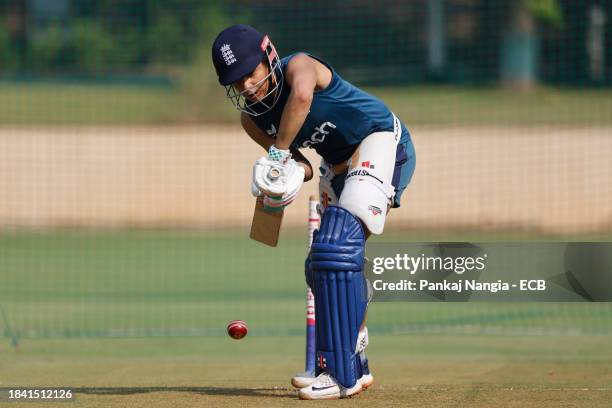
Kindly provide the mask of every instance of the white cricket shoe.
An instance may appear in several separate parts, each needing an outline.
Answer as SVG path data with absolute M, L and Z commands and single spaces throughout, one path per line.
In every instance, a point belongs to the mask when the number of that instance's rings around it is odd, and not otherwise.
M 296 374 L 291 380 L 291 384 L 296 388 L 300 389 L 308 386 L 312 384 L 316 379 L 314 370 L 310 371 L 305 371 L 301 373 Z
M 361 383 L 363 390 L 365 390 L 371 386 L 374 382 L 374 378 L 372 374 L 368 373 L 369 374 L 363 374 L 359 381 Z
M 338 383 L 331 375 L 325 372 L 318 376 L 312 384 L 299 390 L 299 398 L 306 400 L 313 400 L 336 399 L 349 397 L 357 394 L 362 391 L 362 385 L 360 381 L 357 381 L 353 387 L 347 388 Z
M 291 383 L 294 387 L 299 389 L 307 387 L 312 384 L 315 380 L 314 373 L 310 372 L 303 372 L 298 374 L 297 374 L 292 378 Z M 368 372 L 362 375 L 359 380 L 361 383 L 364 390 L 371 386 L 374 382 L 374 378 L 372 374 Z
M 357 341 L 356 352 L 365 363 L 364 372 L 362 376 L 359 380 L 362 384 L 363 388 L 365 389 L 372 385 L 374 381 L 374 377 L 371 375 L 367 366 L 367 360 L 364 355 L 362 355 L 369 343 L 368 329 L 365 326 L 359 333 Z M 291 379 L 291 383 L 294 387 L 299 389 L 310 386 L 316 379 L 315 375 L 314 371 L 305 371 L 297 374 Z

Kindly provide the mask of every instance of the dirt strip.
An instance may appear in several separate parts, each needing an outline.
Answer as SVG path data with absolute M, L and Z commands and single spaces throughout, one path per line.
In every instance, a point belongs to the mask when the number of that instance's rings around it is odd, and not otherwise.
M 249 224 L 254 203 L 249 189 L 252 163 L 263 152 L 237 127 L 36 127 L 0 129 L 0 225 L 41 227 L 73 225 L 115 227 L 138 226 L 181 226 L 209 228 Z M 523 228 L 554 232 L 581 232 L 612 228 L 612 129 L 607 127 L 464 127 L 460 128 L 415 128 L 411 129 L 418 156 L 415 177 L 404 195 L 402 209 L 391 211 L 390 220 L 397 227 Z M 316 194 L 317 182 L 305 184 L 299 200 L 287 210 L 286 225 L 305 225 L 307 195 Z M 313 151 L 307 150 L 305 155 L 318 164 Z

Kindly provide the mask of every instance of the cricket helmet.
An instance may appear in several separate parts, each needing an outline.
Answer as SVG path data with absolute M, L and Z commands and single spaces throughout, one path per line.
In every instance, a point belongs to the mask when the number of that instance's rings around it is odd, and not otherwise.
M 212 45 L 212 59 L 221 85 L 225 87 L 227 96 L 238 110 L 253 116 L 261 115 L 271 110 L 277 102 L 281 93 L 283 82 L 283 75 L 280 58 L 268 36 L 262 34 L 252 27 L 244 24 L 239 24 L 228 27 L 219 34 Z M 268 67 L 268 75 L 250 88 L 240 92 L 233 87 L 234 83 L 253 72 L 260 62 L 266 63 Z M 253 101 L 246 98 L 246 94 L 261 87 L 267 81 L 268 89 L 264 96 Z

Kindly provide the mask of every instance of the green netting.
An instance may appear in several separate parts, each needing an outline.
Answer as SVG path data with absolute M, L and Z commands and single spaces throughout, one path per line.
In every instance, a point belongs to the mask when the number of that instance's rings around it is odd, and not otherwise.
M 171 0 L 89 1 L 0 1 L 0 335 L 9 337 L 222 335 L 229 319 L 245 319 L 255 335 L 304 333 L 305 295 L 302 264 L 306 251 L 305 202 L 297 202 L 287 217 L 280 248 L 272 251 L 246 239 L 253 203 L 248 191 L 250 166 L 260 153 L 238 127 L 238 119 L 216 80 L 210 61 L 210 43 L 219 30 L 232 23 L 247 22 L 270 35 L 282 56 L 305 50 L 330 62 L 342 76 L 384 100 L 412 131 L 419 159 L 415 176 L 388 228 L 396 240 L 611 239 L 612 169 L 609 164 L 612 153 L 612 0 L 400 0 L 226 1 Z M 372 306 L 368 324 L 378 333 L 612 334 L 612 304 L 383 303 Z M 316 191 L 310 182 L 300 199 Z

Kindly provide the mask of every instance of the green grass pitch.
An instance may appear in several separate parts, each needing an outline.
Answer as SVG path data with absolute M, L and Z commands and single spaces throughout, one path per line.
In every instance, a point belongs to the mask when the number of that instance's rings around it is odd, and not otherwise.
M 289 384 L 289 379 L 303 364 L 303 338 L 295 336 L 248 336 L 238 342 L 227 337 L 175 338 L 24 340 L 16 353 L 6 342 L 0 343 L 0 387 L 22 386 L 71 387 L 76 395 L 75 406 L 94 407 L 238 406 L 272 407 L 297 405 L 297 394 Z M 577 337 L 533 336 L 416 335 L 408 336 L 378 335 L 374 333 L 369 350 L 372 371 L 376 382 L 372 388 L 349 400 L 338 401 L 338 406 L 401 407 L 608 407 L 612 396 L 612 341 L 606 336 L 581 336 Z
M 293 406 L 298 395 L 289 385 L 290 376 L 303 368 L 305 306 L 302 261 L 307 243 L 303 231 L 284 231 L 279 249 L 270 249 L 245 239 L 247 231 L 106 231 L 68 230 L 45 232 L 6 232 L 0 235 L 0 305 L 6 318 L 0 324 L 0 386 L 63 386 L 75 388 L 77 406 L 99 407 L 204 406 L 238 405 L 259 406 Z M 338 405 L 439 407 L 444 406 L 514 406 L 518 407 L 607 406 L 612 398 L 612 337 L 605 327 L 612 327 L 609 304 L 374 303 L 369 314 L 371 366 L 377 382 L 371 390 Z M 408 233 L 390 231 L 385 240 L 396 241 L 554 239 L 521 234 L 441 233 Z M 246 338 L 236 342 L 223 333 L 228 320 L 245 319 L 251 330 Z M 576 238 L 607 240 L 605 235 Z M 11 337 L 18 337 L 18 349 L 11 346 Z

